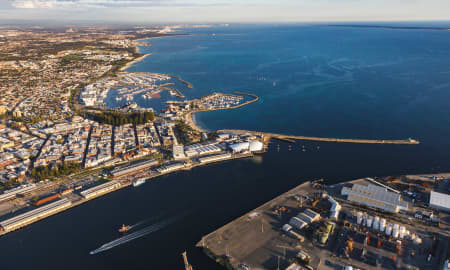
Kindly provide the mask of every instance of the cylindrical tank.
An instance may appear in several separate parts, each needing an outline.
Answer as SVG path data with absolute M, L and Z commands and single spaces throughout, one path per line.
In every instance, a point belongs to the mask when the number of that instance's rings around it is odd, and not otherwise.
M 379 230 L 379 225 L 380 219 L 377 215 L 374 219 L 373 224 L 373 229 L 375 230 Z
M 368 213 L 363 213 L 363 218 L 362 225 L 365 226 L 366 226 L 367 222 L 368 215 L 366 214 Z
M 367 223 L 367 227 L 370 228 L 371 228 L 373 223 L 373 218 L 374 220 L 373 216 L 368 216 Z
M 394 238 L 398 238 L 399 236 L 399 229 L 395 228 L 393 228 L 392 235 Z
M 403 239 L 404 239 L 404 238 L 406 234 L 406 230 L 405 226 L 400 226 L 399 235 L 400 238 Z
M 362 221 L 362 214 L 363 216 L 362 212 L 357 212 L 357 224 L 360 225 L 361 225 Z
M 391 235 L 393 227 L 392 224 L 388 224 L 386 227 L 385 233 L 387 236 Z
M 386 220 L 387 219 L 383 218 L 380 220 L 379 229 L 382 233 L 385 229 L 386 225 Z
M 393 227 L 392 235 L 394 238 L 398 238 L 399 236 L 399 224 L 394 224 Z

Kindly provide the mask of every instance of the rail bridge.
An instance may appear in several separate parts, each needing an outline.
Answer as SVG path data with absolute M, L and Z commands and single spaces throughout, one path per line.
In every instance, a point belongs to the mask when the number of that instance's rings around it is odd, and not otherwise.
M 241 130 L 223 129 L 216 132 L 242 134 L 250 134 L 257 135 L 261 136 L 262 135 L 267 138 L 272 138 L 281 140 L 292 141 L 296 140 L 311 141 L 333 142 L 342 143 L 348 143 L 371 144 L 387 144 L 410 145 L 416 145 L 421 143 L 417 140 L 411 138 L 402 140 L 391 140 L 369 139 L 352 139 L 338 138 L 316 137 L 301 136 L 293 135 L 289 135 L 273 133 L 261 132 L 257 131 Z

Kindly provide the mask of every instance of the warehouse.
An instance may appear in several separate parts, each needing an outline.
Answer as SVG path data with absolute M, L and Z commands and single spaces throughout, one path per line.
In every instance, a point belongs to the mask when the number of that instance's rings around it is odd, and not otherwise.
M 386 188 L 370 184 L 366 186 L 358 184 L 353 184 L 352 188 L 344 187 L 342 189 L 341 194 L 345 196 L 346 195 L 348 200 L 364 205 L 384 210 L 392 213 L 396 213 L 402 210 L 406 211 L 408 207 L 407 202 L 401 200 L 401 195 L 393 192 L 388 191 Z
M 298 229 L 301 229 L 314 222 L 320 220 L 320 214 L 319 214 L 315 212 L 310 209 L 307 209 L 301 213 L 299 213 L 296 217 L 292 217 L 289 222 L 289 224 Z
M 185 150 L 185 154 L 189 157 L 200 155 L 210 154 L 222 151 L 222 149 L 216 144 L 194 144 L 192 145 L 187 146 L 183 149 Z
M 161 173 L 166 173 L 180 169 L 185 167 L 184 163 L 173 163 L 173 164 L 162 166 L 157 170 Z
M 430 199 L 429 206 L 433 208 L 445 211 L 450 212 L 450 195 L 433 191 L 431 191 L 430 195 Z
M 232 144 L 229 146 L 233 153 L 237 153 L 242 152 L 249 151 L 250 144 L 248 143 L 250 142 L 242 142 L 240 143 Z
M 62 210 L 71 206 L 71 202 L 65 198 L 44 206 L 38 208 L 4 221 L 0 222 L 0 226 L 7 232 L 15 230 L 20 228 L 28 224 L 36 221 L 40 219 L 56 213 Z
M 36 184 L 25 184 L 27 185 L 22 185 L 18 187 L 5 191 L 4 193 L 0 195 L 0 202 L 3 201 L 15 198 L 17 194 L 23 194 L 29 192 L 30 192 L 36 188 L 37 187 Z
M 314 211 L 310 209 L 306 209 L 303 213 L 308 216 L 311 220 L 311 222 L 314 222 L 319 220 L 320 218 L 320 214 L 319 214 Z
M 119 182 L 115 181 L 111 181 L 104 184 L 97 186 L 94 187 L 81 192 L 80 194 L 86 199 L 90 199 L 98 196 L 112 191 L 120 187 L 121 185 Z
M 155 160 L 148 160 L 144 161 L 127 166 L 114 169 L 111 173 L 112 177 L 116 178 L 136 171 L 145 169 L 158 164 L 159 163 Z
M 202 163 L 206 163 L 219 161 L 229 159 L 233 156 L 229 153 L 224 153 L 226 154 L 221 154 L 204 157 L 199 158 L 199 162 Z
M 263 151 L 264 146 L 262 142 L 258 141 L 252 141 L 248 142 L 245 142 L 237 143 L 229 145 L 229 147 L 233 153 L 246 152 L 248 151 L 253 152 L 259 152 Z

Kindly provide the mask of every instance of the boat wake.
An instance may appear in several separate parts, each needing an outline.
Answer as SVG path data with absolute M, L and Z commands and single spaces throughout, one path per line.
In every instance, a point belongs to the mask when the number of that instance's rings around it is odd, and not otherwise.
M 110 249 L 123 244 L 157 231 L 165 227 L 184 216 L 186 214 L 182 215 L 176 216 L 154 224 L 132 233 L 121 237 L 117 239 L 107 243 L 98 248 L 90 252 L 90 256 Z M 136 224 L 131 227 L 135 227 L 145 223 L 145 221 Z

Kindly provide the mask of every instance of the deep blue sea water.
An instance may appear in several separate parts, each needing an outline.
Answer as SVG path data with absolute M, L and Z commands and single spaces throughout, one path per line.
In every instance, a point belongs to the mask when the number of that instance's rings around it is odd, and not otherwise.
M 221 128 L 238 128 L 315 136 L 400 139 L 411 137 L 423 142 L 418 146 L 386 145 L 369 145 L 297 142 L 290 152 L 287 143 L 274 142 L 266 154 L 250 159 L 232 161 L 199 168 L 159 178 L 138 188 L 129 188 L 113 193 L 0 238 L 1 269 L 53 269 L 59 267 L 72 269 L 184 269 L 180 253 L 187 249 L 190 262 L 196 270 L 222 269 L 193 246 L 204 235 L 308 179 L 324 178 L 330 183 L 368 176 L 398 175 L 408 173 L 431 173 L 450 170 L 450 31 L 412 30 L 369 28 L 350 28 L 303 25 L 273 25 L 241 26 L 184 30 L 194 35 L 151 39 L 152 46 L 140 48 L 142 52 L 153 54 L 128 70 L 166 73 L 180 76 L 194 85 L 194 89 L 180 88 L 187 98 L 194 98 L 213 92 L 244 91 L 258 95 L 262 100 L 237 110 L 202 113 L 195 116 L 201 125 L 211 130 Z M 117 229 L 122 223 L 131 224 L 149 218 L 150 224 L 181 213 L 188 215 L 154 233 L 94 256 L 87 254 L 92 250 L 118 237 Z M 306 152 L 300 151 L 304 144 Z

